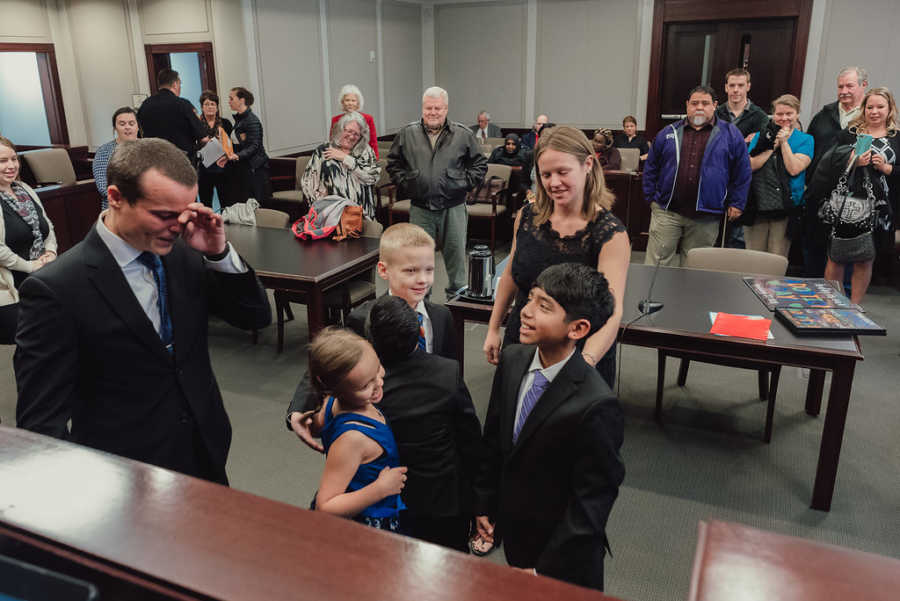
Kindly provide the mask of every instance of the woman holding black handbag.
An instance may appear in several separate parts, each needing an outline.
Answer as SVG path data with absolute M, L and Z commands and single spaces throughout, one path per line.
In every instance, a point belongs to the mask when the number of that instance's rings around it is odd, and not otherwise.
M 893 244 L 893 215 L 900 186 L 900 171 L 894 170 L 900 151 L 900 138 L 897 134 L 897 110 L 893 95 L 886 87 L 870 89 L 863 98 L 861 115 L 838 135 L 835 148 L 819 162 L 811 187 L 818 198 L 823 198 L 819 215 L 831 228 L 825 278 L 843 282 L 845 265 L 853 264 L 851 280 L 851 299 L 855 304 L 862 301 L 871 279 L 873 263 L 877 252 Z M 822 182 L 832 181 L 831 192 L 823 193 Z

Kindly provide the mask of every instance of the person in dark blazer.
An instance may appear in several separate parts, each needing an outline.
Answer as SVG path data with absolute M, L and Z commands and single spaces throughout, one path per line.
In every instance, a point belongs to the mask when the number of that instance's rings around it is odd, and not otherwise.
M 481 144 L 486 143 L 487 138 L 498 138 L 503 137 L 500 127 L 490 122 L 491 118 L 490 114 L 486 111 L 481 111 L 477 116 L 477 124 L 470 126 L 470 129 Z
M 602 377 L 576 352 L 578 343 L 609 319 L 614 301 L 604 276 L 586 264 L 562 263 L 547 268 L 540 274 L 521 313 L 520 344 L 504 347 L 495 375 L 483 435 L 486 458 L 476 481 L 476 521 L 479 535 L 490 542 L 495 529 L 488 516 L 493 516 L 504 537 L 503 546 L 509 565 L 590 588 L 603 589 L 603 558 L 608 547 L 605 526 L 625 473 L 619 450 L 623 442 L 624 422 L 621 406 Z
M 170 141 L 192 160 L 196 161 L 195 152 L 199 144 L 208 141 L 208 137 L 194 111 L 194 107 L 188 100 L 180 98 L 181 82 L 178 72 L 170 69 L 163 69 L 157 76 L 158 92 L 144 100 L 136 115 L 144 138 L 160 138 Z
M 17 426 L 227 485 L 225 466 L 231 439 L 231 428 L 210 362 L 207 339 L 208 320 L 210 313 L 246 330 L 263 328 L 271 322 L 270 306 L 264 290 L 255 275 L 226 240 L 222 218 L 196 201 L 198 176 L 184 155 L 173 144 L 156 138 L 120 143 L 108 166 L 108 206 L 84 240 L 23 282 L 14 363 L 18 389 Z
M 481 428 L 468 390 L 461 376 L 457 361 L 419 350 L 418 343 L 419 330 L 416 312 L 401 297 L 385 295 L 374 302 L 370 312 L 370 338 L 385 370 L 382 401 L 378 406 L 387 419 L 398 445 L 401 463 L 408 468 L 406 485 L 401 495 L 408 509 L 401 519 L 411 536 L 468 553 L 468 536 L 473 515 L 473 478 L 481 460 Z

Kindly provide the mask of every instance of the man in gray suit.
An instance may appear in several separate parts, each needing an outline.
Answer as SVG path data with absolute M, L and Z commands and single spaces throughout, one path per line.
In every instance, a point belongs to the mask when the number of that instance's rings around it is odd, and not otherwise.
M 491 123 L 491 115 L 486 111 L 481 111 L 477 116 L 477 124 L 469 127 L 478 141 L 483 144 L 486 143 L 487 138 L 499 138 L 503 136 L 501 129 L 497 126 Z

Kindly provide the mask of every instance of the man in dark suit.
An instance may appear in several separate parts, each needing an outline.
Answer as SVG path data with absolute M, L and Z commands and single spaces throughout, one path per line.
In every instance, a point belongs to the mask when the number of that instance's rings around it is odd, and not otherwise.
M 157 77 L 158 92 L 144 100 L 138 111 L 137 116 L 144 138 L 160 138 L 170 141 L 192 159 L 199 142 L 204 142 L 208 140 L 199 117 L 194 112 L 193 106 L 188 100 L 180 98 L 181 82 L 178 72 L 170 69 L 162 69 Z
M 516 568 L 603 590 L 603 559 L 608 546 L 605 527 L 625 471 L 618 453 L 623 441 L 624 421 L 621 407 L 601 376 L 577 352 L 578 343 L 602 326 L 611 314 L 614 301 L 604 277 L 591 267 L 569 263 L 549 267 L 540 274 L 521 313 L 520 344 L 504 347 L 495 376 L 483 434 L 486 459 L 476 482 L 476 521 L 480 537 L 491 542 L 495 529 L 488 516 L 493 516 L 504 537 L 503 545 L 508 563 Z
M 108 207 L 84 240 L 23 282 L 14 364 L 18 388 L 17 423 L 21 427 L 227 485 L 225 467 L 232 431 L 210 363 L 207 341 L 208 314 L 213 314 L 242 329 L 259 329 L 272 321 L 267 295 L 253 272 L 226 241 L 222 218 L 197 201 L 197 175 L 183 154 L 171 143 L 156 138 L 121 143 L 108 164 Z
M 491 118 L 490 114 L 486 111 L 481 111 L 477 116 L 477 123 L 469 127 L 478 141 L 483 144 L 487 142 L 487 138 L 501 138 L 503 135 L 501 129 L 497 126 L 490 122 Z
M 401 463 L 408 468 L 406 485 L 402 493 L 407 509 L 403 516 L 405 528 L 413 537 L 468 553 L 468 536 L 473 514 L 473 478 L 482 458 L 481 445 L 481 428 L 468 390 L 460 374 L 457 361 L 420 350 L 417 346 L 419 330 L 416 313 L 401 297 L 384 295 L 375 302 L 370 312 L 370 333 L 372 342 L 385 370 L 382 400 L 378 406 L 387 418 L 398 445 Z

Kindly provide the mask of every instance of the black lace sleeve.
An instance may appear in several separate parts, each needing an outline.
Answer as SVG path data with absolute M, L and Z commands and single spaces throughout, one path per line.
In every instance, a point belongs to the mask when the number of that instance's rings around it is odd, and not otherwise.
M 624 224 L 610 212 L 603 210 L 581 230 L 570 236 L 560 236 L 548 221 L 540 225 L 535 224 L 532 204 L 526 204 L 523 208 L 517 235 L 516 250 L 512 265 L 512 276 L 520 292 L 529 290 L 537 276 L 548 266 L 566 262 L 573 262 L 596 266 L 602 248 L 616 233 L 626 231 Z

